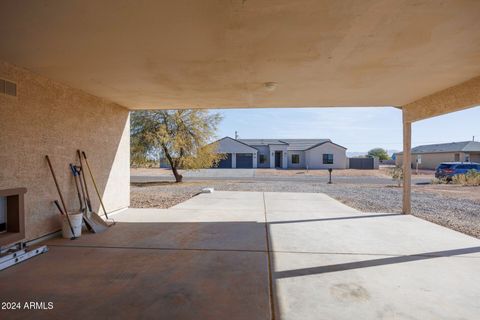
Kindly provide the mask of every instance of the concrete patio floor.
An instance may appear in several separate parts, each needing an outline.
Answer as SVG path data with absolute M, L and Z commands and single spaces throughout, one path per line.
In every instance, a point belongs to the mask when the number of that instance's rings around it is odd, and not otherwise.
M 48 241 L 49 252 L 0 273 L 0 301 L 54 301 L 54 309 L 49 311 L 0 311 L 10 318 L 48 319 L 68 316 L 73 319 L 98 318 L 132 319 L 139 318 L 172 319 L 272 319 L 272 311 L 276 319 L 477 319 L 480 312 L 480 240 L 413 217 L 395 214 L 363 213 L 342 204 L 323 194 L 303 193 L 216 192 L 200 195 L 169 209 L 129 209 L 114 216 L 118 224 L 101 234 L 86 234 L 76 240 L 53 239 Z

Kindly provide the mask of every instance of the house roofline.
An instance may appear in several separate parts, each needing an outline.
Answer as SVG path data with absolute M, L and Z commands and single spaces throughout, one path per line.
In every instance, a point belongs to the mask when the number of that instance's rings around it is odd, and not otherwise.
M 303 150 L 304 151 L 307 151 L 322 145 L 326 143 L 330 143 L 334 145 L 344 149 L 347 150 L 347 148 L 335 143 L 334 143 L 330 140 L 328 140 L 313 146 L 309 148 Z M 298 150 L 299 151 L 303 151 L 302 150 Z M 296 150 L 294 150 L 296 151 L 298 151 Z
M 476 141 L 456 141 L 458 142 L 443 143 L 420 145 L 413 148 L 411 148 L 411 153 L 420 154 L 442 153 L 461 152 L 467 153 L 474 152 L 480 152 L 480 150 L 469 150 L 469 146 L 472 142 L 476 144 L 480 142 Z M 466 144 L 460 149 L 449 150 L 431 151 L 422 151 L 412 152 L 414 149 L 427 147 L 432 146 L 440 146 L 451 145 L 453 144 Z M 403 154 L 403 151 L 399 151 L 401 152 L 397 152 L 397 154 Z
M 243 142 L 236 139 L 232 138 L 228 136 L 226 136 L 213 142 L 211 144 L 215 143 L 228 138 L 229 139 L 244 145 L 250 148 L 256 150 L 254 151 L 258 151 L 259 150 L 255 148 L 250 145 L 247 144 Z
M 258 151 L 259 150 L 253 146 L 269 146 L 274 145 L 287 146 L 287 152 L 290 151 L 307 151 L 322 145 L 326 143 L 330 143 L 341 148 L 345 150 L 347 150 L 347 148 L 338 144 L 335 143 L 330 140 L 327 140 L 319 143 L 308 148 L 302 149 L 294 149 L 288 150 L 289 143 L 281 140 L 277 140 L 282 143 L 261 144 L 254 144 L 250 145 L 238 139 L 235 139 L 228 136 L 226 136 L 213 142 L 211 143 L 215 143 L 228 138 L 229 139 L 242 144 L 250 148 L 254 149 Z
M 422 152 L 411 152 L 411 154 L 431 154 L 448 153 L 476 153 L 480 152 L 480 151 L 471 151 L 457 150 L 454 150 L 450 151 L 440 151 Z M 399 152 L 394 153 L 397 155 L 403 155 L 403 151 Z
M 277 140 L 281 143 L 272 143 L 256 144 L 251 144 L 254 145 L 258 146 L 273 145 L 289 145 L 289 144 L 280 140 Z M 249 139 L 242 139 L 245 140 L 251 140 Z M 253 140 L 258 140 L 256 139 L 250 139 Z M 241 140 L 236 140 L 239 141 Z

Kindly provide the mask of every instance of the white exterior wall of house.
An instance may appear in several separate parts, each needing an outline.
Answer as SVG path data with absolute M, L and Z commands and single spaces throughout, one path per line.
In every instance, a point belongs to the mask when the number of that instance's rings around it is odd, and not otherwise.
M 231 161 L 232 165 L 232 168 L 236 168 L 236 153 L 231 153 L 232 161 L 231 159 L 232 163 Z
M 337 169 L 347 169 L 347 164 L 346 149 L 329 142 L 327 142 L 316 147 L 305 151 L 306 159 L 306 168 L 311 169 L 326 169 L 330 168 Z M 333 154 L 333 164 L 323 164 L 323 154 Z
M 281 167 L 284 169 L 288 168 L 288 156 L 287 145 L 269 145 L 270 153 L 270 168 L 275 168 L 275 152 L 277 151 L 281 151 L 282 153 L 282 160 Z
M 235 140 L 228 137 L 218 140 L 217 143 L 217 152 L 222 153 L 256 153 L 257 151 L 256 149 L 240 142 Z
M 288 168 L 297 169 L 299 169 L 306 168 L 305 155 L 305 151 L 296 151 L 290 150 L 292 151 L 288 151 Z M 292 155 L 296 155 L 294 154 L 299 155 L 299 163 L 293 163 L 292 160 Z
M 253 168 L 257 168 L 258 166 L 258 158 L 257 154 L 258 152 L 259 151 L 253 153 Z
M 257 167 L 260 168 L 270 168 L 270 159 L 271 159 L 269 146 L 263 145 L 251 145 L 258 150 L 257 155 Z M 264 155 L 265 157 L 265 161 L 264 163 L 260 163 L 260 155 Z

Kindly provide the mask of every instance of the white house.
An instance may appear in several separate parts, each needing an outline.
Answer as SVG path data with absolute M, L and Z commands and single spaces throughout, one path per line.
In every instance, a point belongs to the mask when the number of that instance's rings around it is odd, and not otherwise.
M 218 145 L 217 152 L 226 154 L 227 158 L 219 163 L 218 168 L 274 168 L 321 169 L 326 169 L 330 168 L 339 169 L 343 169 L 347 168 L 346 148 L 334 143 L 329 139 L 235 139 L 228 137 L 224 137 L 216 142 Z
M 217 167 L 220 168 L 257 168 L 257 156 L 258 150 L 238 140 L 229 137 L 225 137 L 217 141 L 218 146 L 217 151 L 218 153 L 222 153 L 227 155 L 226 159 L 220 161 Z

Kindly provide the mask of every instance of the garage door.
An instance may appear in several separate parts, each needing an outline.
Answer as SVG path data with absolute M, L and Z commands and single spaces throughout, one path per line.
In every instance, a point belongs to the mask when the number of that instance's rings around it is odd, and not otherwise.
M 232 168 L 232 155 L 233 154 L 229 153 L 227 154 L 227 158 L 222 160 L 218 163 L 217 168 Z
M 237 153 L 236 156 L 236 167 L 239 168 L 253 168 L 253 154 L 249 153 Z

